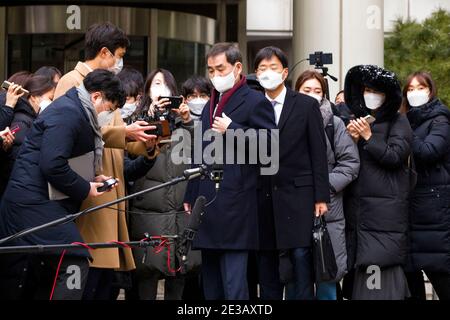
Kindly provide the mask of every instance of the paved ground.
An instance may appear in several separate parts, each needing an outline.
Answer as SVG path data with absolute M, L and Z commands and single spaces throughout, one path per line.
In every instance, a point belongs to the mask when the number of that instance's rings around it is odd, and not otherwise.
M 434 295 L 433 297 L 433 292 L 431 284 L 427 281 L 426 284 L 427 301 L 428 300 L 437 300 L 437 297 Z M 157 300 L 163 300 L 164 298 L 164 280 L 160 280 L 158 286 L 158 291 Z M 123 290 L 122 290 L 118 300 L 123 300 L 124 298 L 124 294 Z

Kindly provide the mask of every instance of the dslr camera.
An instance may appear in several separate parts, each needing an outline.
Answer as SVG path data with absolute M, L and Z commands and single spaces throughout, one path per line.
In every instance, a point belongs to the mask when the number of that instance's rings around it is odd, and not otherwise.
M 135 114 L 128 118 L 127 125 L 137 121 L 146 121 L 149 125 L 157 127 L 154 129 L 145 131 L 145 133 L 151 135 L 155 135 L 159 137 L 170 137 L 173 131 L 181 125 L 181 120 L 177 118 L 177 116 L 170 111 L 173 109 L 178 109 L 182 102 L 183 101 L 181 97 L 171 96 L 161 96 L 159 100 L 166 98 L 172 103 L 167 106 L 162 110 L 157 108 L 154 110 L 153 115 L 149 115 L 149 106 L 144 107 L 141 111 Z

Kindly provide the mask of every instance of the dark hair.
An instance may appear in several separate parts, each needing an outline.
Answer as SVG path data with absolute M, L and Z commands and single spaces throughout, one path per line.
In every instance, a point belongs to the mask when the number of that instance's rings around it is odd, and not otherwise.
M 318 72 L 314 70 L 307 70 L 300 74 L 295 84 L 295 91 L 299 91 L 299 90 L 304 83 L 305 82 L 309 80 L 314 79 L 318 80 L 322 88 L 322 92 L 324 93 L 324 97 L 327 89 L 326 81 L 325 80 L 323 76 Z
M 31 72 L 27 71 L 19 71 L 10 76 L 8 79 L 9 82 L 13 82 L 22 86 L 23 88 L 25 84 L 33 75 Z
M 335 98 L 341 94 L 345 93 L 344 92 L 344 90 L 340 90 L 336 95 Z
M 174 77 L 172 73 L 165 69 L 161 68 L 157 68 L 150 72 L 147 77 L 145 82 L 144 89 L 144 95 L 140 105 L 137 112 L 139 112 L 149 107 L 152 101 L 151 96 L 149 93 L 151 86 L 151 84 L 154 78 L 158 73 L 162 73 L 166 84 L 170 91 L 172 95 L 178 95 L 177 85 Z
M 117 76 L 121 80 L 126 97 L 133 97 L 135 98 L 143 94 L 144 80 L 142 74 L 137 70 L 131 67 L 124 67 L 121 71 Z
M 118 48 L 126 48 L 130 46 L 130 42 L 128 38 L 124 32 L 119 28 L 113 24 L 109 22 L 104 22 L 91 25 L 88 29 L 86 33 L 85 40 L 85 60 L 93 60 L 104 46 L 105 46 L 113 55 Z
M 288 68 L 288 60 L 287 56 L 280 48 L 272 46 L 267 46 L 269 47 L 261 48 L 256 55 L 254 63 L 254 70 L 257 70 L 259 65 L 263 60 L 270 59 L 275 56 L 281 63 L 283 67 L 284 68 Z
M 214 57 L 224 53 L 226 57 L 227 62 L 233 65 L 237 62 L 241 62 L 242 64 L 242 56 L 240 51 L 237 45 L 232 43 L 225 42 L 221 43 L 218 43 L 214 45 L 213 46 L 209 51 L 206 56 L 207 61 L 210 57 Z
M 84 85 L 86 89 L 89 93 L 97 92 L 101 92 L 106 100 L 116 104 L 120 108 L 125 102 L 125 93 L 121 82 L 119 78 L 113 73 L 109 71 L 101 69 L 96 69 L 88 74 L 83 81 Z
M 192 94 L 196 90 L 201 93 L 205 93 L 209 95 L 210 95 L 212 88 L 211 82 L 207 78 L 199 76 L 193 76 L 188 79 L 182 84 L 181 93 L 186 99 L 188 95 Z
M 29 78 L 27 82 L 25 83 L 24 88 L 28 90 L 30 92 L 29 96 L 41 96 L 46 93 L 54 89 L 55 89 L 56 86 L 52 79 L 50 79 L 46 76 L 42 75 L 33 75 L 33 76 Z
M 402 104 L 400 110 L 403 113 L 407 112 L 410 108 L 409 102 L 407 98 L 408 87 L 415 77 L 420 84 L 428 88 L 430 92 L 430 101 L 437 97 L 438 90 L 434 81 L 430 73 L 423 71 L 419 71 L 413 73 L 409 75 L 405 83 L 402 93 Z
M 57 74 L 60 78 L 62 75 L 61 71 L 57 68 L 53 66 L 44 66 L 35 71 L 34 75 L 40 75 L 48 77 L 52 82 L 54 78 Z

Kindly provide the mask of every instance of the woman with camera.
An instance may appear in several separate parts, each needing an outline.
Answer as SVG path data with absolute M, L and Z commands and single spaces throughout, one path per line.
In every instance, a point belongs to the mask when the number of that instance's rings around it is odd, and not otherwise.
M 359 65 L 349 70 L 345 80 L 345 100 L 358 120 L 351 120 L 347 128 L 353 139 L 357 142 L 360 156 L 360 169 L 359 176 L 347 190 L 344 200 L 344 208 L 346 223 L 348 263 L 349 270 L 354 270 L 344 278 L 344 296 L 358 300 L 402 300 L 409 295 L 404 269 L 407 257 L 408 199 L 411 189 L 410 183 L 411 173 L 408 166 L 408 161 L 411 153 L 412 131 L 406 116 L 398 113 L 402 101 L 400 85 L 394 73 L 372 65 Z M 374 124 L 369 124 L 365 117 L 369 114 L 375 118 Z
M 192 132 L 194 126 L 187 106 L 183 103 L 177 107 L 178 95 L 175 79 L 169 71 L 164 69 L 155 69 L 148 75 L 144 86 L 144 96 L 137 111 L 137 116 L 146 117 L 145 121 L 150 122 L 161 121 L 161 116 L 165 122 L 165 130 L 170 129 L 169 135 L 161 138 L 160 153 L 153 168 L 142 178 L 136 181 L 130 191 L 134 193 L 171 180 L 175 177 L 182 175 L 184 170 L 189 168 L 188 164 L 175 164 L 172 158 L 180 155 L 172 153 L 176 145 L 175 136 L 184 135 L 185 131 Z M 129 214 L 131 239 L 141 240 L 144 234 L 157 235 L 165 234 L 170 235 L 181 234 L 186 224 L 187 215 L 183 208 L 183 199 L 186 188 L 186 183 L 182 183 L 139 197 L 131 201 Z M 135 279 L 139 297 L 143 300 L 156 300 L 159 279 L 165 279 L 165 300 L 181 300 L 184 284 L 184 279 L 174 272 L 178 263 L 176 259 L 176 248 L 174 244 L 170 244 L 170 265 L 168 265 L 166 251 L 157 254 L 150 248 L 133 250 L 136 263 Z

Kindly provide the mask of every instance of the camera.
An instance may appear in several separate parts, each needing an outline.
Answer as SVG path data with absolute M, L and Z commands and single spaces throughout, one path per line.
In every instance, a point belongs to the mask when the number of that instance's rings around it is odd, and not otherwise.
M 326 82 L 325 95 L 327 99 L 330 99 L 328 83 L 327 79 L 325 77 L 331 78 L 335 83 L 338 79 L 328 73 L 328 67 L 323 66 L 326 65 L 333 64 L 332 53 L 324 53 L 321 51 L 317 51 L 309 55 L 309 61 L 310 65 L 314 65 L 316 69 L 320 69 L 323 77 L 324 77 Z
M 332 53 L 324 53 L 321 51 L 317 51 L 312 54 L 309 55 L 309 61 L 310 65 L 315 65 L 317 69 L 318 68 L 325 66 L 323 65 L 333 64 Z
M 182 103 L 183 102 L 183 98 L 178 96 L 160 96 L 158 100 L 167 99 L 171 102 L 170 103 L 168 106 L 165 107 L 168 109 L 178 109 Z
M 128 125 L 133 123 L 137 121 L 146 121 L 149 125 L 157 127 L 154 129 L 145 131 L 146 134 L 151 135 L 155 135 L 159 137 L 170 137 L 172 133 L 181 123 L 181 121 L 177 121 L 177 117 L 171 111 L 171 109 L 177 109 L 182 101 L 181 97 L 169 97 L 172 98 L 177 98 L 168 106 L 163 110 L 155 109 L 153 115 L 148 114 L 149 106 L 142 108 L 142 110 L 137 112 L 128 118 L 127 123 Z M 181 99 L 180 103 L 178 103 L 178 99 Z

